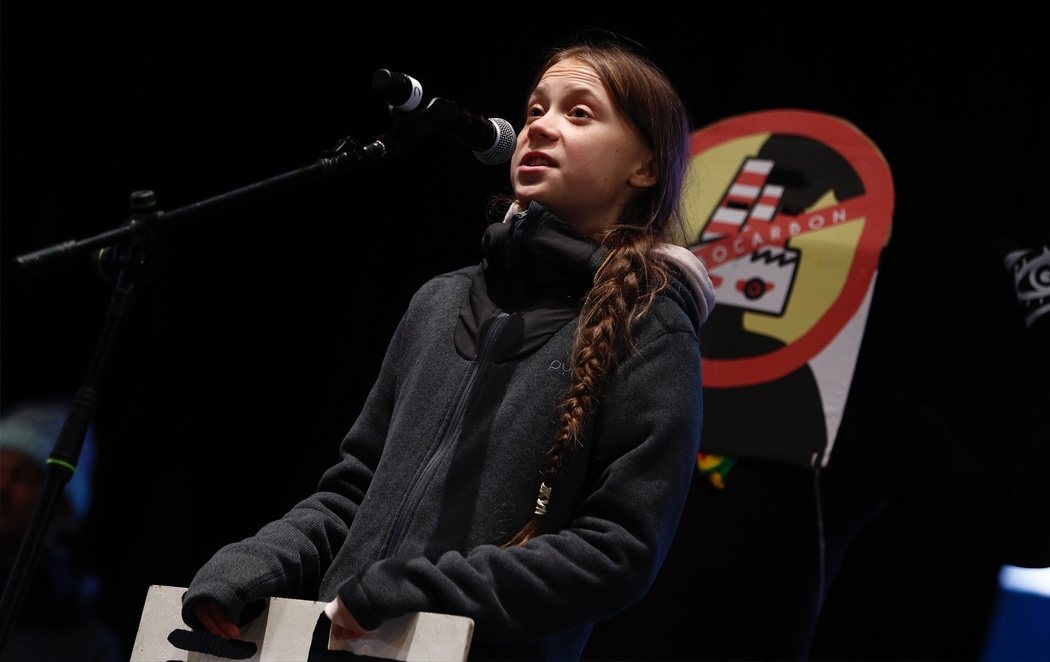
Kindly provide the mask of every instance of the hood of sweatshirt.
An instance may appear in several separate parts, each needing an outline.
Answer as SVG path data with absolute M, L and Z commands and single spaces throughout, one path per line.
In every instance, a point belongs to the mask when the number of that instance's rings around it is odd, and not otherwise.
M 473 277 L 468 295 L 461 308 L 455 335 L 456 349 L 465 358 L 476 359 L 488 326 L 497 317 L 503 317 L 498 338 L 486 347 L 486 357 L 495 362 L 507 361 L 531 353 L 579 313 L 583 297 L 592 285 L 595 274 L 609 250 L 584 235 L 534 201 L 525 211 L 512 204 L 503 222 L 490 225 L 482 238 L 483 258 Z M 666 292 L 686 310 L 698 332 L 715 303 L 713 286 L 702 261 L 688 249 L 672 244 L 661 244 L 657 251 L 672 268 L 673 278 Z

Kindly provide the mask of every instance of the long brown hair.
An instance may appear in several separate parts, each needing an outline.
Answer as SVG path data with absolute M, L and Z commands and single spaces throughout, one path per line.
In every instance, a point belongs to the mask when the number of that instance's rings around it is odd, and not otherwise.
M 593 285 L 584 298 L 570 356 L 570 384 L 558 406 L 559 428 L 549 447 L 534 515 L 504 546 L 521 545 L 537 534 L 557 477 L 573 446 L 583 443 L 587 419 L 596 409 L 605 380 L 621 357 L 633 347 L 632 326 L 649 312 L 656 296 L 667 286 L 669 275 L 665 262 L 655 253 L 656 246 L 682 231 L 681 196 L 688 159 L 689 122 L 685 105 L 664 72 L 647 57 L 616 41 L 586 41 L 554 49 L 540 68 L 529 90 L 534 89 L 545 71 L 558 62 L 572 58 L 589 65 L 603 82 L 618 109 L 649 143 L 658 178 L 656 185 L 638 190 L 616 224 L 606 227 L 595 238 L 609 251 L 595 275 Z

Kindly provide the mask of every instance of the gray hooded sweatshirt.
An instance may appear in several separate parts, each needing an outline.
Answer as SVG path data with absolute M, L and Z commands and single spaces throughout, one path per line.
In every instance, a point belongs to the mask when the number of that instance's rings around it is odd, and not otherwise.
M 195 575 L 183 600 L 183 618 L 196 627 L 191 605 L 203 597 L 218 601 L 236 621 L 269 596 L 329 601 L 338 596 L 364 628 L 417 610 L 455 614 L 475 619 L 471 659 L 579 659 L 593 624 L 625 609 L 648 591 L 673 538 L 695 469 L 702 419 L 701 365 L 698 332 L 715 299 L 701 262 L 684 249 L 664 247 L 674 277 L 648 316 L 635 324 L 635 344 L 609 374 L 596 412 L 588 419 L 583 445 L 575 447 L 554 483 L 539 535 L 519 547 L 500 547 L 532 516 L 546 456 L 557 429 L 556 407 L 569 383 L 568 361 L 580 304 L 606 251 L 536 204 L 487 229 L 482 264 L 433 277 L 416 292 L 390 343 L 377 379 L 358 418 L 340 445 L 340 461 L 323 474 L 316 492 L 250 538 L 223 547 Z

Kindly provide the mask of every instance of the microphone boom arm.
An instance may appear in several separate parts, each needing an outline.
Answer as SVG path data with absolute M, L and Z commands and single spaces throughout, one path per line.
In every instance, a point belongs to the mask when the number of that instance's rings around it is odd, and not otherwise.
M 207 210 L 242 199 L 273 188 L 306 179 L 318 179 L 328 177 L 348 167 L 384 159 L 390 152 L 388 145 L 389 139 L 381 138 L 363 146 L 352 136 L 342 139 L 321 158 L 310 165 L 286 172 L 167 212 L 160 210 L 144 216 L 136 216 L 125 224 L 85 239 L 67 241 L 15 257 L 13 263 L 24 273 L 38 273 L 83 254 L 129 240 L 140 234 L 148 227 L 159 226 Z

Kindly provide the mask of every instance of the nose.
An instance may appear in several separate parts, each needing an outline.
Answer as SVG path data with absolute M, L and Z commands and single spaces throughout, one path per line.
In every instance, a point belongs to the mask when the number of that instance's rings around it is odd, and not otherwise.
M 540 116 L 535 117 L 525 126 L 525 132 L 530 139 L 538 139 L 555 140 L 558 136 L 556 124 L 552 113 L 548 112 Z

